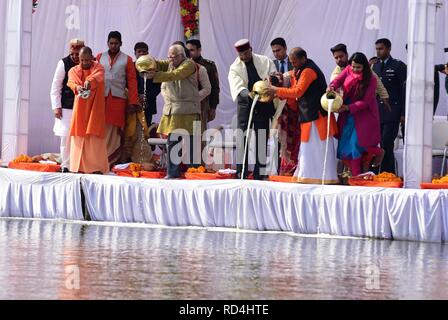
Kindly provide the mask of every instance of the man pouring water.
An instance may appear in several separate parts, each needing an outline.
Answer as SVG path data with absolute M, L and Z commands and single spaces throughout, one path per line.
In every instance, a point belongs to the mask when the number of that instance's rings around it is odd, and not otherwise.
M 241 39 L 234 44 L 235 48 L 239 55 L 230 67 L 228 78 L 233 101 L 238 103 L 237 110 L 237 115 L 239 134 L 242 135 L 248 128 L 248 124 L 251 106 L 253 102 L 253 98 L 250 94 L 255 83 L 258 81 L 266 79 L 272 74 L 276 72 L 275 64 L 272 60 L 265 56 L 252 53 L 252 48 L 248 39 Z M 256 154 L 256 161 L 253 175 L 255 180 L 263 180 L 266 176 L 265 168 L 266 164 L 266 158 L 267 140 L 269 136 L 269 131 L 270 121 L 275 113 L 274 102 L 257 102 L 254 108 L 252 123 L 256 139 L 256 146 L 255 150 Z M 244 147 L 242 142 L 245 140 L 241 137 L 238 137 L 237 162 L 237 167 L 238 175 L 241 177 L 243 169 L 243 158 L 248 159 L 243 154 Z M 248 172 L 246 163 L 243 177 L 247 178 Z M 264 150 L 259 150 L 261 146 L 265 146 Z

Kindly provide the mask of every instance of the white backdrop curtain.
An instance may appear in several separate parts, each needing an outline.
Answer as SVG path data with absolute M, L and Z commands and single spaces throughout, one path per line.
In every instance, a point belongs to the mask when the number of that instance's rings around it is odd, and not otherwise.
M 28 144 L 28 115 L 30 91 L 31 47 L 31 23 L 32 7 L 29 2 L 24 0 L 16 1 L 7 0 L 6 3 L 6 17 L 4 33 L 5 40 L 3 43 L 4 50 L 8 54 L 4 55 L 3 66 L 3 77 L 5 78 L 2 105 L 4 106 L 2 111 L 4 116 L 2 127 L 2 137 L 1 160 L 8 161 L 14 158 L 16 154 L 26 153 Z
M 365 52 L 369 57 L 375 55 L 374 42 L 378 37 L 389 37 L 393 44 L 392 55 L 406 62 L 405 44 L 407 40 L 408 10 L 407 0 L 312 0 L 228 0 L 224 1 L 200 0 L 200 37 L 203 44 L 203 56 L 215 60 L 220 74 L 221 88 L 221 102 L 216 120 L 210 126 L 229 123 L 237 107 L 230 99 L 227 77 L 228 69 L 236 56 L 233 43 L 244 36 L 250 39 L 255 52 L 272 56 L 269 42 L 278 35 L 284 37 L 290 48 L 300 45 L 304 47 L 328 77 L 334 65 L 329 48 L 340 41 L 346 43 L 350 52 L 359 51 Z M 33 19 L 31 93 L 28 149 L 30 154 L 58 151 L 58 142 L 52 133 L 53 117 L 50 106 L 49 91 L 54 70 L 58 60 L 67 54 L 67 42 L 74 37 L 84 38 L 96 53 L 105 50 L 108 31 L 119 30 L 123 36 L 123 51 L 132 55 L 134 42 L 146 40 L 153 55 L 160 58 L 166 57 L 168 45 L 174 41 L 183 39 L 179 10 L 179 2 L 175 0 L 41 0 Z M 443 53 L 443 48 L 448 46 L 448 33 L 445 20 L 448 16 L 448 2 L 436 13 L 437 25 L 435 64 L 448 62 L 448 56 Z M 440 77 L 441 91 L 438 114 L 447 114 L 446 95 L 443 84 L 444 78 Z M 0 44 L 4 41 L 5 1 L 0 1 Z M 0 65 L 0 99 L 2 95 L 3 65 Z M 157 121 L 160 115 L 163 104 L 159 97 Z M 0 59 L 4 53 L 4 47 L 0 45 Z
M 2 124 L 3 102 L 4 80 L 4 61 L 5 53 L 4 49 L 5 39 L 5 31 L 6 25 L 5 27 L 6 19 L 6 7 L 7 1 L 0 1 L 0 132 L 2 132 Z M 0 134 L 0 148 L 2 145 L 2 137 Z
M 179 2 L 175 0 L 140 0 L 136 1 L 112 0 L 89 1 L 81 0 L 40 0 L 37 10 L 33 15 L 33 31 L 35 35 L 32 46 L 31 105 L 30 112 L 29 145 L 28 152 L 33 155 L 45 152 L 58 152 L 58 139 L 54 137 L 52 130 L 54 119 L 50 104 L 49 93 L 52 79 L 58 60 L 68 54 L 68 41 L 73 38 L 81 38 L 92 48 L 95 54 L 107 50 L 107 36 L 110 31 L 117 30 L 121 32 L 123 43 L 122 51 L 134 58 L 134 43 L 144 41 L 149 45 L 151 54 L 159 58 L 166 58 L 169 45 L 174 41 L 183 40 L 183 33 L 181 25 L 179 10 Z M 158 104 L 161 109 L 164 100 L 160 98 Z
M 231 101 L 227 80 L 228 68 L 237 55 L 232 45 L 241 38 L 248 38 L 251 42 L 254 52 L 273 57 L 269 42 L 276 37 L 284 37 L 289 47 L 302 46 L 308 53 L 309 57 L 319 65 L 327 77 L 327 82 L 335 65 L 329 48 L 340 42 L 347 44 L 349 52 L 362 51 L 369 57 L 375 56 L 375 42 L 378 38 L 387 37 L 392 41 L 392 56 L 406 62 L 406 51 L 408 16 L 408 0 L 341 0 L 337 1 L 321 0 L 280 0 L 276 1 L 264 0 L 236 0 L 220 1 L 200 0 L 200 36 L 203 47 L 204 57 L 212 59 L 217 63 L 220 74 L 221 88 L 221 102 L 215 124 L 228 123 L 235 113 L 236 104 Z M 448 33 L 445 27 L 445 21 L 448 16 L 447 4 L 437 11 L 436 63 L 445 63 L 448 59 L 443 52 L 443 48 L 448 46 Z M 447 114 L 446 93 L 442 85 L 438 113 Z M 442 84 L 444 78 L 440 77 Z

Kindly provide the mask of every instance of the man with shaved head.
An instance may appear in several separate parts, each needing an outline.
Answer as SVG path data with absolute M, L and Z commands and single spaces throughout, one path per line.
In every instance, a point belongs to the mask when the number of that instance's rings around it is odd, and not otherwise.
M 73 117 L 70 130 L 71 141 L 70 156 L 70 171 L 84 173 L 107 173 L 109 169 L 105 136 L 106 117 L 105 112 L 104 85 L 104 67 L 99 63 L 95 61 L 92 51 L 88 46 L 81 49 L 79 57 L 81 63 L 69 71 L 69 77 L 67 85 L 71 88 L 75 95 Z
M 192 60 L 187 59 L 184 47 L 178 44 L 170 46 L 168 52 L 168 60 L 157 60 L 157 71 L 152 71 L 148 72 L 148 77 L 153 79 L 154 83 L 162 83 L 161 90 L 165 102 L 163 110 L 163 114 L 158 127 L 158 133 L 168 138 L 167 174 L 166 179 L 176 179 L 181 176 L 180 167 L 180 159 L 177 155 L 182 149 L 179 144 L 183 139 L 185 144 L 190 146 L 189 151 L 190 164 L 193 164 L 193 134 L 200 133 L 201 124 L 200 119 L 201 108 L 200 103 L 198 71 L 196 64 Z M 200 156 L 194 162 L 200 162 Z

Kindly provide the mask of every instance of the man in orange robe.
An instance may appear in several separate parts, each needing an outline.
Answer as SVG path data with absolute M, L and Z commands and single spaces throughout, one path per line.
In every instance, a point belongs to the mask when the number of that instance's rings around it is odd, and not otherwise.
M 71 140 L 70 153 L 70 172 L 93 173 L 107 173 L 109 169 L 105 136 L 105 128 L 106 122 L 104 92 L 104 69 L 102 65 L 94 61 L 92 50 L 88 47 L 83 47 L 80 52 L 80 64 L 69 71 L 68 80 L 67 84 L 73 91 L 75 95 L 74 109 L 73 114 L 70 131 Z
M 124 141 L 123 131 L 125 126 L 126 112 L 133 113 L 140 109 L 138 101 L 138 88 L 134 64 L 131 57 L 120 51 L 122 43 L 121 34 L 117 31 L 111 31 L 108 36 L 108 51 L 97 55 L 97 61 L 102 64 L 105 70 L 105 85 L 104 94 L 106 106 L 106 141 L 110 168 L 117 164 L 121 156 L 122 148 Z

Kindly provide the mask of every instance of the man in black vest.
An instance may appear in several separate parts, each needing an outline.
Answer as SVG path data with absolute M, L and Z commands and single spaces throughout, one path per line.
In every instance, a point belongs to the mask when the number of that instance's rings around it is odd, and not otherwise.
M 405 103 L 405 96 L 406 92 L 405 85 L 407 73 L 407 67 L 402 61 L 391 58 L 391 42 L 387 39 L 380 39 L 376 41 L 376 48 L 378 60 L 373 66 L 373 70 L 380 78 L 388 92 L 391 111 L 387 110 L 383 102 L 378 98 L 378 103 L 380 112 L 381 130 L 381 146 L 385 151 L 385 155 L 381 167 L 381 172 L 386 172 L 395 173 L 394 143 L 397 136 L 400 124 L 404 125 Z
M 53 129 L 55 135 L 60 137 L 61 172 L 68 172 L 70 156 L 70 138 L 69 134 L 74 102 L 74 92 L 67 86 L 68 78 L 68 73 L 71 68 L 79 64 L 79 53 L 82 47 L 84 47 L 84 42 L 78 39 L 72 39 L 70 42 L 70 54 L 58 62 L 58 63 L 53 80 L 50 94 L 52 107 L 55 117 L 55 123 Z
M 299 121 L 301 125 L 301 144 L 299 154 L 299 162 L 298 167 L 294 175 L 297 182 L 309 184 L 338 184 L 338 180 L 336 168 L 336 157 L 333 138 L 337 131 L 335 118 L 333 114 L 330 115 L 330 130 L 327 134 L 327 128 L 328 114 L 321 106 L 320 100 L 327 88 L 325 77 L 319 67 L 315 64 L 313 60 L 308 59 L 306 51 L 299 47 L 292 49 L 289 55 L 289 58 L 294 67 L 294 79 L 291 79 L 291 88 L 286 88 L 270 87 L 269 92 L 271 96 L 275 96 L 281 99 L 296 99 L 298 105 Z

